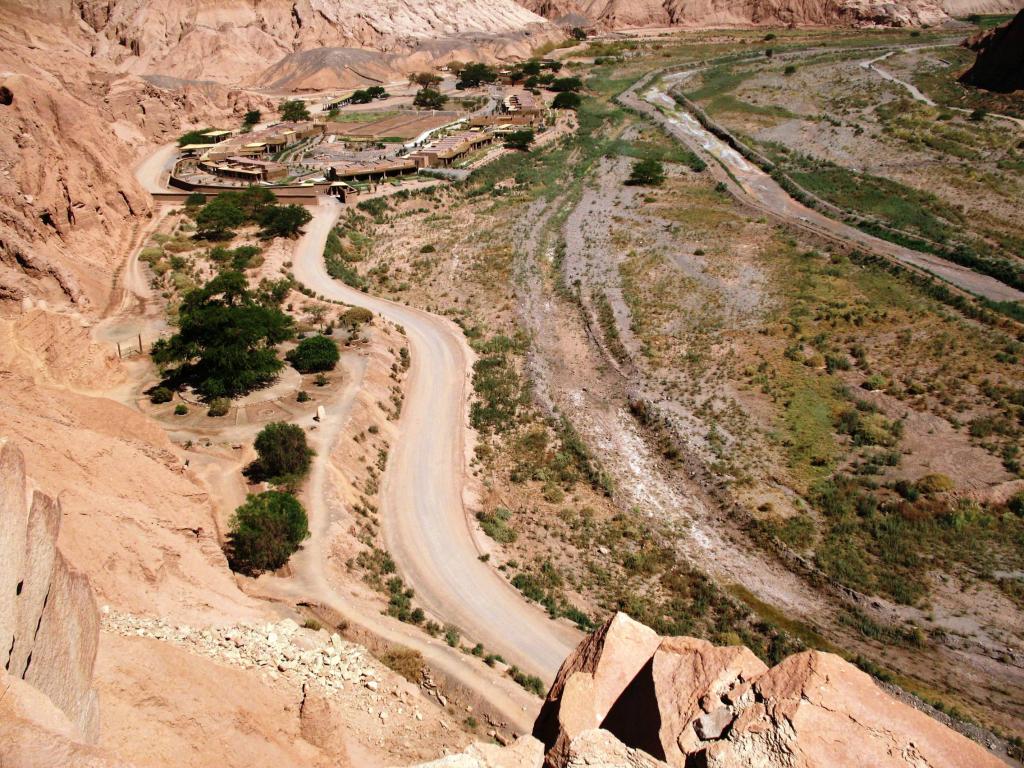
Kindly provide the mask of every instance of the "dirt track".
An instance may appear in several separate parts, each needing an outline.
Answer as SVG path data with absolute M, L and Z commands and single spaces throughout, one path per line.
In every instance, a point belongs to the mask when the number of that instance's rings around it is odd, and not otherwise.
M 580 636 L 565 624 L 551 621 L 539 608 L 528 603 L 494 571 L 479 560 L 464 509 L 462 497 L 465 466 L 466 409 L 472 354 L 457 326 L 431 314 L 364 294 L 336 281 L 327 274 L 322 255 L 325 241 L 342 208 L 333 200 L 322 200 L 295 251 L 294 272 L 297 280 L 326 297 L 360 305 L 402 326 L 408 335 L 412 359 L 400 428 L 403 434 L 392 450 L 381 493 L 386 545 L 398 563 L 401 574 L 416 589 L 416 600 L 431 612 L 462 628 L 468 635 L 522 668 L 550 679 Z M 310 509 L 316 529 L 330 513 L 323 491 L 310 493 Z M 323 559 L 307 566 L 318 570 L 316 581 L 322 580 Z M 321 450 L 316 464 L 326 464 L 329 452 Z

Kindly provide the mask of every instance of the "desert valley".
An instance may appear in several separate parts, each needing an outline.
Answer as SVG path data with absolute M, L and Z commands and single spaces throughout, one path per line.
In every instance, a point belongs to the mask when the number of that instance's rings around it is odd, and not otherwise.
M 566 768 L 913 766 L 1024 765 L 1024 18 L 1020 0 L 605 0 L 262 0 L 5 0 L 0 14 L 0 766 Z

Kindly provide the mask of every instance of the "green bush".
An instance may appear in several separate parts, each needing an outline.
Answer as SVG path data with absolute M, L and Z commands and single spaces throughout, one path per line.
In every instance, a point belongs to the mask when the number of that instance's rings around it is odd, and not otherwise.
M 660 161 L 653 159 L 645 159 L 637 161 L 633 164 L 627 184 L 631 185 L 654 186 L 660 185 L 664 181 L 665 177 L 664 166 Z
M 346 326 L 352 330 L 363 324 L 373 321 L 373 313 L 368 309 L 361 307 L 351 307 L 342 314 L 339 320 L 339 323 Z
M 180 403 L 175 406 L 174 414 L 180 416 L 187 415 L 188 411 L 188 407 L 184 404 Z
M 167 387 L 160 386 L 150 390 L 150 401 L 155 404 L 163 404 L 171 401 L 173 397 L 173 392 Z
M 280 206 L 276 205 L 268 206 L 260 213 L 259 222 L 262 227 L 261 234 L 265 237 L 293 237 L 298 234 L 301 228 L 311 220 L 312 216 L 305 207 L 294 205 Z
M 333 370 L 337 364 L 340 356 L 337 343 L 331 338 L 321 335 L 317 335 L 302 340 L 295 349 L 291 350 L 286 356 L 289 363 L 301 373 L 312 373 Z
M 281 568 L 299 547 L 300 543 L 309 536 L 307 515 L 299 501 L 289 493 L 277 491 L 269 491 L 247 498 L 245 503 L 237 509 L 231 521 L 227 544 L 227 556 L 232 570 L 249 575 L 257 575 L 261 572 Z
M 208 407 L 207 415 L 211 417 L 221 417 L 227 415 L 230 409 L 231 405 L 230 399 L 222 397 L 218 397 L 211 400 Z
M 301 478 L 308 472 L 313 451 L 308 447 L 304 430 L 297 425 L 280 422 L 272 422 L 264 427 L 255 438 L 254 446 L 258 455 L 256 461 L 249 468 L 250 475 L 274 482 L 285 482 Z

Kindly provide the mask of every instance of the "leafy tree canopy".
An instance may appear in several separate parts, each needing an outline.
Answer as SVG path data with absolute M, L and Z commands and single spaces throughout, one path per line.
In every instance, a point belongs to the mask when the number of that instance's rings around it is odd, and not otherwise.
M 465 65 L 459 73 L 459 79 L 456 85 L 457 88 L 462 89 L 479 86 L 484 83 L 492 83 L 496 81 L 497 77 L 497 72 L 491 67 L 483 63 L 475 62 Z
M 433 109 L 439 109 L 443 107 L 447 100 L 447 96 L 433 88 L 429 87 L 423 87 L 417 93 L 414 98 L 413 105 L 419 107 Z
M 189 131 L 180 136 L 177 142 L 179 147 L 185 146 L 189 144 L 199 144 L 210 143 L 210 138 L 204 135 L 206 133 L 216 129 L 209 127 Z
M 570 109 L 574 110 L 578 109 L 581 103 L 581 98 L 578 93 L 568 92 L 561 92 L 556 95 L 551 105 L 557 109 Z
M 550 84 L 550 89 L 557 92 L 578 92 L 582 87 L 582 80 L 578 77 L 573 76 L 553 79 Z
M 291 204 L 284 206 L 269 206 L 262 210 L 258 218 L 262 228 L 261 234 L 265 237 L 294 237 L 302 227 L 312 219 L 311 214 L 302 206 Z
M 289 493 L 277 491 L 268 491 L 251 497 L 234 512 L 228 537 L 227 552 L 230 566 L 235 571 L 255 576 L 263 571 L 275 570 L 286 564 L 290 556 L 309 535 L 307 514 L 299 501 Z
M 521 150 L 528 150 L 534 139 L 535 135 L 533 130 L 526 129 L 514 131 L 506 134 L 504 147 Z
M 293 122 L 305 121 L 310 119 L 310 115 L 306 103 L 300 100 L 289 100 L 281 103 L 279 107 L 279 111 L 283 120 Z
M 293 321 L 275 305 L 262 301 L 247 289 L 245 277 L 237 271 L 225 271 L 201 287 L 186 294 L 179 311 L 179 331 L 169 338 L 160 340 L 153 346 L 152 357 L 172 381 L 190 384 L 206 397 L 236 396 L 266 385 L 275 379 L 283 365 L 273 347 L 293 335 Z
M 247 218 L 244 212 L 235 201 L 222 194 L 207 202 L 197 213 L 195 217 L 198 237 L 211 240 L 222 240 L 230 238 L 234 233 L 235 229 L 245 223 Z
M 259 123 L 262 116 L 261 110 L 251 110 L 246 112 L 244 119 L 244 125 L 251 126 Z

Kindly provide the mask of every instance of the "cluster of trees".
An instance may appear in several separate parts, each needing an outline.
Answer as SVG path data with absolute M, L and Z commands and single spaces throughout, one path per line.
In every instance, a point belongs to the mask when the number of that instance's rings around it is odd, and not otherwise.
M 304 430 L 298 425 L 274 421 L 263 428 L 253 442 L 258 457 L 244 471 L 253 481 L 266 481 L 280 488 L 249 496 L 244 504 L 237 508 L 230 522 L 226 551 L 230 567 L 237 572 L 253 575 L 281 568 L 309 535 L 307 514 L 293 492 L 298 483 L 308 474 L 314 452 L 308 445 Z
M 297 234 L 302 227 L 311 220 L 311 215 L 305 208 L 295 205 L 278 205 L 273 194 L 269 189 L 253 186 L 243 190 L 222 192 L 194 212 L 197 237 L 210 240 L 224 240 L 233 236 L 235 229 L 249 222 L 258 223 L 261 227 L 261 235 L 265 237 L 291 237 Z
M 384 87 L 380 86 L 372 86 L 366 89 L 357 90 L 351 95 L 347 101 L 352 104 L 365 104 L 370 103 L 376 99 L 387 99 L 389 95 Z
M 306 102 L 299 100 L 288 100 L 283 102 L 279 106 L 279 110 L 282 120 L 290 122 L 299 122 L 311 119 Z

